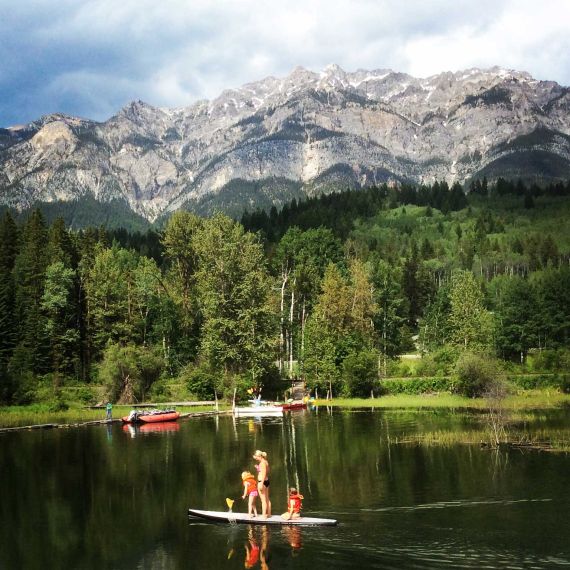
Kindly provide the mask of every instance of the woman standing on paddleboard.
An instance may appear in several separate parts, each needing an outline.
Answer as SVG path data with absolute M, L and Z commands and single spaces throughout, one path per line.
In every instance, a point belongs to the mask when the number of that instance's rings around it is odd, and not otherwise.
M 271 503 L 269 493 L 269 486 L 270 482 L 269 478 L 270 470 L 269 464 L 267 460 L 267 453 L 259 450 L 256 450 L 253 457 L 259 464 L 255 466 L 258 473 L 258 490 L 262 506 L 262 517 L 264 518 L 271 517 Z

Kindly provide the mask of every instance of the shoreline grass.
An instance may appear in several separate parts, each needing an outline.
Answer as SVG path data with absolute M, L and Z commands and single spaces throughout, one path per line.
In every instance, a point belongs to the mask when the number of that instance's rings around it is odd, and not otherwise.
M 24 406 L 12 406 L 0 407 L 0 428 L 47 424 L 68 424 L 86 422 L 105 419 L 106 413 L 105 408 L 95 409 L 90 409 L 78 404 L 71 404 L 68 410 L 53 411 L 45 404 L 32 404 Z M 207 406 L 177 406 L 176 409 L 181 413 L 211 411 L 215 407 L 207 404 Z M 113 405 L 113 419 L 117 419 L 127 415 L 133 408 L 128 405 Z M 164 407 L 157 403 L 157 408 Z
M 355 408 L 360 407 L 369 407 L 390 409 L 403 408 L 437 408 L 487 410 L 488 405 L 485 399 L 481 398 L 472 399 L 454 394 L 444 393 L 409 395 L 405 394 L 389 395 L 373 398 L 335 398 L 331 400 L 320 399 L 315 401 L 315 405 Z M 561 393 L 556 390 L 525 390 L 509 396 L 504 400 L 503 405 L 507 410 L 534 410 L 547 409 L 570 405 L 570 395 Z

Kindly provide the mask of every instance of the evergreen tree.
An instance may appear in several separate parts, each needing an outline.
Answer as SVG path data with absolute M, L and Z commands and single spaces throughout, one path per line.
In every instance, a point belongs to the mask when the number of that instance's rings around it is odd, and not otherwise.
M 529 349 L 537 345 L 538 339 L 538 329 L 536 320 L 538 309 L 534 290 L 526 279 L 519 277 L 514 277 L 507 280 L 504 284 L 496 314 L 497 329 L 496 338 L 497 347 L 501 355 L 508 357 L 518 356 L 523 363 Z
M 45 285 L 41 305 L 42 311 L 45 317 L 45 330 L 49 340 L 52 368 L 54 375 L 54 386 L 59 385 L 60 375 L 73 373 L 78 367 L 77 357 L 78 353 L 79 335 L 76 325 L 75 286 L 75 272 L 71 269 L 66 267 L 62 261 L 56 261 L 47 267 Z
M 387 358 L 392 358 L 401 353 L 403 341 L 402 337 L 403 331 L 403 326 L 406 321 L 405 309 L 406 305 L 401 286 L 401 280 L 398 270 L 382 259 L 378 259 L 373 263 L 374 267 L 372 281 L 374 288 L 374 299 L 378 309 L 374 316 L 374 327 L 376 331 L 378 346 L 383 356 L 383 371 L 386 375 Z
M 451 337 L 450 322 L 450 316 L 451 308 L 449 287 L 446 285 L 439 288 L 431 301 L 427 307 L 419 326 L 420 333 L 419 337 L 421 346 L 423 351 L 432 351 L 442 347 L 449 342 Z
M 11 353 L 16 343 L 18 327 L 15 316 L 15 304 L 13 271 L 18 249 L 18 229 L 10 213 L 6 212 L 0 223 L 0 361 L 4 362 L 9 359 Z
M 10 365 L 15 375 L 20 377 L 27 372 L 37 373 L 46 371 L 46 357 L 48 341 L 46 337 L 44 320 L 41 310 L 41 306 L 44 289 L 45 273 L 48 262 L 46 253 L 47 231 L 42 214 L 38 209 L 31 213 L 24 226 L 22 234 L 22 243 L 14 265 L 15 300 L 16 318 L 19 325 L 18 344 L 14 352 Z
M 10 359 L 18 338 L 18 324 L 16 320 L 13 269 L 18 250 L 18 232 L 17 227 L 10 213 L 7 211 L 0 222 L 0 402 L 6 402 L 11 399 L 13 388 L 8 372 L 7 364 Z

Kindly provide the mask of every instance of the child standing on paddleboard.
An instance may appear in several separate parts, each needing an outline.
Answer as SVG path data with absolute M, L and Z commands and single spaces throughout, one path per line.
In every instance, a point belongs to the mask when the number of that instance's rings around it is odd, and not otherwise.
M 289 492 L 288 505 L 288 511 L 281 515 L 283 519 L 288 520 L 292 518 L 300 518 L 301 514 L 303 496 L 294 488 L 290 488 Z
M 242 499 L 245 499 L 248 495 L 248 513 L 250 517 L 257 517 L 256 500 L 258 496 L 257 483 L 254 475 L 247 471 L 243 471 L 242 474 L 242 480 L 244 488 Z

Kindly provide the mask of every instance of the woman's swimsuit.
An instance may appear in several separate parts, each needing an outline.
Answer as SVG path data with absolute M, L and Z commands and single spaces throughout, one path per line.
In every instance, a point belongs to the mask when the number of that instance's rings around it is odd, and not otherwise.
M 267 478 L 263 481 L 263 485 L 266 487 L 269 487 L 270 483 L 269 478 Z M 255 467 L 258 473 L 259 473 L 261 468 L 259 464 L 255 465 Z

